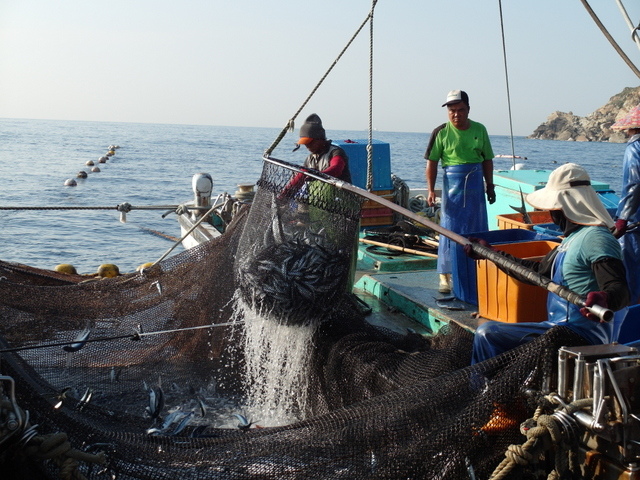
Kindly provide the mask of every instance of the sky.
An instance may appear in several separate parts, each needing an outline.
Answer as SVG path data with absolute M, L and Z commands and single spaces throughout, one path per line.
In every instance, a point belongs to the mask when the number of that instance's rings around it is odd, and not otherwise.
M 302 105 L 372 9 L 371 0 L 326 0 L 319 2 L 244 0 L 110 0 L 106 2 L 79 0 L 1 0 L 0 5 L 0 118 L 15 118 L 262 127 L 283 127 Z M 471 118 L 485 124 L 491 135 L 529 135 L 556 110 L 587 116 L 624 88 L 639 86 L 640 80 L 615 52 L 578 0 L 504 0 L 502 4 L 509 90 L 507 95 L 499 0 L 378 0 L 373 13 L 373 127 L 379 131 L 428 132 L 447 119 L 442 105 L 449 89 L 464 89 L 470 96 Z M 327 130 L 367 130 L 369 125 L 369 60 L 370 30 L 367 24 L 295 120 L 298 127 L 309 113 L 319 113 Z M 591 0 L 593 8 L 634 63 L 640 67 L 640 54 L 614 0 Z M 636 26 L 640 20 L 640 1 L 624 0 L 627 12 Z

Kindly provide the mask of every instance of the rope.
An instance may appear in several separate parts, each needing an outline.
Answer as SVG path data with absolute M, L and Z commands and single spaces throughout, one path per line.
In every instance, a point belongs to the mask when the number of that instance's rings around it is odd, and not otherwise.
M 114 206 L 0 206 L 0 210 L 114 210 L 126 213 L 132 210 L 178 210 L 176 209 L 197 210 L 201 211 L 208 207 L 201 207 L 182 205 L 166 205 L 144 206 L 135 206 L 125 203 Z
M 608 40 L 613 47 L 620 56 L 636 75 L 640 78 L 640 71 L 629 58 L 613 38 L 590 6 L 587 0 L 581 0 L 583 5 L 601 31 Z
M 550 441 L 554 451 L 555 463 L 554 468 L 548 475 L 547 480 L 559 480 L 565 472 L 569 470 L 574 471 L 575 463 L 571 457 L 571 451 L 567 446 L 562 436 L 562 430 L 559 422 L 553 415 L 543 414 L 543 406 L 538 406 L 532 418 L 524 422 L 521 427 L 521 431 L 528 439 L 521 445 L 510 445 L 505 453 L 505 459 L 496 467 L 489 480 L 500 480 L 505 478 L 514 467 L 527 465 L 540 456 L 546 444 L 545 440 Z M 555 411 L 563 411 L 570 415 L 580 409 L 592 406 L 592 399 L 579 399 L 567 405 L 561 402 L 557 394 L 552 393 L 544 397 L 549 408 L 554 404 L 562 406 Z
M 505 458 L 496 468 L 488 480 L 502 480 L 517 466 L 525 466 L 537 458 L 539 451 L 544 444 L 543 440 L 547 437 L 551 439 L 555 444 L 561 440 L 560 436 L 561 432 L 554 418 L 549 415 L 540 415 L 536 422 L 538 426 L 528 429 L 526 433 L 527 439 L 522 445 L 510 445 L 505 453 Z M 562 457 L 562 455 L 556 455 L 556 471 L 558 468 L 558 457 Z M 554 478 L 549 475 L 549 479 Z
M 508 112 L 510 131 L 511 146 L 513 161 L 513 166 L 515 170 L 515 163 L 516 159 L 514 142 L 513 127 L 511 106 L 510 93 L 508 70 L 508 66 L 507 58 L 503 16 L 502 4 L 502 0 L 499 0 L 500 21 L 502 42 L 505 74 L 506 88 L 508 108 Z
M 373 125 L 373 66 L 374 28 L 373 15 L 377 0 L 373 0 L 369 18 L 370 16 L 370 42 L 369 49 L 370 53 L 369 58 L 369 123 L 367 151 L 367 182 L 366 187 L 368 191 L 371 191 L 373 186 L 373 141 L 372 137 Z
M 263 156 L 270 156 L 270 155 L 284 137 L 288 131 L 292 131 L 294 128 L 295 120 L 300 113 L 312 97 L 346 51 L 367 23 L 372 18 L 373 10 L 372 10 L 365 19 L 328 69 L 299 108 L 289 120 L 281 132 L 271 145 L 264 153 Z M 374 5 L 375 3 L 377 0 L 374 0 Z

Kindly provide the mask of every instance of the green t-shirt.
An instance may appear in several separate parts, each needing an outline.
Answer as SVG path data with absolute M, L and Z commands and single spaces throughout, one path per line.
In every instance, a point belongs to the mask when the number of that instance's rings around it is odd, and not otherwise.
M 436 161 L 441 161 L 443 167 L 454 165 L 477 163 L 492 159 L 494 156 L 487 131 L 483 125 L 469 119 L 470 125 L 467 130 L 460 130 L 454 127 L 451 122 L 447 122 L 442 129 L 437 129 L 434 133 L 436 136 L 430 144 L 426 156 L 430 160 Z

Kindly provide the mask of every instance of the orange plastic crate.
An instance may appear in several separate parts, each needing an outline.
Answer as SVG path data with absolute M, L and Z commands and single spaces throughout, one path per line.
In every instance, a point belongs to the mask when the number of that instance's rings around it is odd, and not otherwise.
M 530 218 L 533 223 L 524 223 L 523 216 L 521 213 L 508 214 L 496 215 L 498 225 L 498 229 L 512 229 L 516 228 L 532 230 L 534 225 L 550 223 L 553 223 L 551 216 L 549 211 L 533 211 L 531 212 L 527 212 Z
M 478 303 L 480 316 L 492 320 L 512 323 L 545 321 L 547 317 L 546 301 L 548 292 L 544 288 L 523 283 L 511 277 L 497 268 L 492 262 L 485 260 L 479 260 L 476 267 L 477 275 Z M 519 258 L 540 259 L 559 244 L 552 241 L 532 241 L 499 245 L 494 245 L 494 247 Z

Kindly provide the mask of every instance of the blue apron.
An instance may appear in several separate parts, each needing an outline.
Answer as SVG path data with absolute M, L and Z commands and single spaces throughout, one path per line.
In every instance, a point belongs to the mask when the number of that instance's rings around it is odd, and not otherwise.
M 455 165 L 444 167 L 440 226 L 459 234 L 483 232 L 488 230 L 487 212 L 484 191 L 483 171 L 481 163 Z M 441 235 L 439 242 L 437 266 L 438 273 L 452 273 L 452 241 Z

